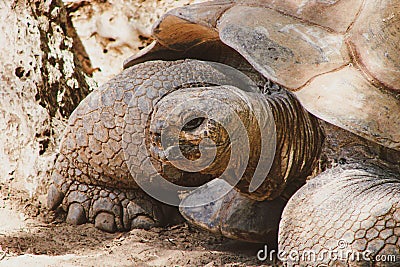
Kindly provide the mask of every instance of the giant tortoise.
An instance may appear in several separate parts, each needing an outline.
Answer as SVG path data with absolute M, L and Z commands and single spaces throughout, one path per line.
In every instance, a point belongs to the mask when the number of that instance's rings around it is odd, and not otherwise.
M 88 96 L 70 116 L 53 173 L 53 183 L 49 189 L 48 204 L 52 210 L 61 205 L 67 212 L 67 221 L 76 224 L 94 222 L 97 227 L 106 231 L 127 230 L 177 222 L 184 218 L 193 224 L 217 234 L 252 242 L 263 242 L 278 235 L 279 258 L 290 266 L 298 265 L 336 264 L 361 266 L 400 265 L 400 95 L 400 55 L 398 49 L 400 38 L 400 0 L 367 1 L 361 0 L 305 1 L 244 1 L 213 1 L 174 9 L 163 16 L 153 28 L 154 43 L 125 62 L 124 71 Z

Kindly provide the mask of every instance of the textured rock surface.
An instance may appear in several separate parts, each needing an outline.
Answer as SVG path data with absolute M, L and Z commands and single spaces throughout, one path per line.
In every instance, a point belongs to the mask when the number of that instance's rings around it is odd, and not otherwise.
M 75 107 L 88 92 L 88 85 L 85 77 L 78 67 L 72 50 L 73 42 L 71 38 L 67 37 L 67 16 L 61 2 L 57 0 L 49 1 L 36 1 L 32 3 L 25 1 L 6 1 L 0 2 L 0 44 L 1 42 L 0 58 L 3 63 L 0 66 L 1 81 L 0 86 L 0 97 L 1 101 L 0 118 L 0 182 L 10 182 L 15 187 L 26 190 L 32 195 L 38 192 L 44 193 L 47 184 L 49 172 L 54 160 L 54 151 L 57 144 L 57 138 L 63 127 L 62 120 L 70 114 Z

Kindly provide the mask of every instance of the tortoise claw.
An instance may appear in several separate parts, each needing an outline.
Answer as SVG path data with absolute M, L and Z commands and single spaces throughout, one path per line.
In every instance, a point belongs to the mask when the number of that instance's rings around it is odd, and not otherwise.
M 47 201 L 47 206 L 50 210 L 54 210 L 60 205 L 63 200 L 65 195 L 60 191 L 57 188 L 53 183 L 49 188 L 48 192 Z
M 101 230 L 108 232 L 113 233 L 117 231 L 117 227 L 115 221 L 115 216 L 109 213 L 105 212 L 102 212 L 98 214 L 95 219 L 95 227 Z
M 143 229 L 148 230 L 153 227 L 156 226 L 156 223 L 149 217 L 145 215 L 140 215 L 138 216 L 132 220 L 131 225 L 131 229 Z
M 84 208 L 81 204 L 77 203 L 71 203 L 68 209 L 68 214 L 66 220 L 67 223 L 78 225 L 88 222 L 86 217 Z

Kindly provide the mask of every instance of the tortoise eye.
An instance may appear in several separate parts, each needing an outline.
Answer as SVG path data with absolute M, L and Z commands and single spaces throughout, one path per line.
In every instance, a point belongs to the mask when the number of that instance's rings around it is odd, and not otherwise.
M 183 127 L 182 130 L 186 131 L 190 131 L 195 129 L 197 128 L 204 122 L 205 118 L 203 117 L 197 117 L 199 118 L 195 118 L 186 123 Z

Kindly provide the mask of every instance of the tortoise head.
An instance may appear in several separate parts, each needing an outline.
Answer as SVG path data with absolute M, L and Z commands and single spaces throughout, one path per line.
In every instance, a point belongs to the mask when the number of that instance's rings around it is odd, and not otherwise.
M 259 94 L 250 94 L 232 86 L 225 85 L 208 87 L 187 88 L 174 91 L 164 96 L 155 106 L 150 121 L 147 144 L 152 158 L 164 164 L 171 165 L 185 172 L 198 172 L 211 175 L 218 178 L 225 173 L 224 179 L 234 184 L 241 178 L 246 169 L 255 168 L 259 159 L 259 149 L 254 149 L 255 146 L 260 145 L 261 139 L 259 120 L 260 115 L 264 121 L 269 113 L 257 114 L 262 109 L 256 106 L 263 105 L 263 100 Z

